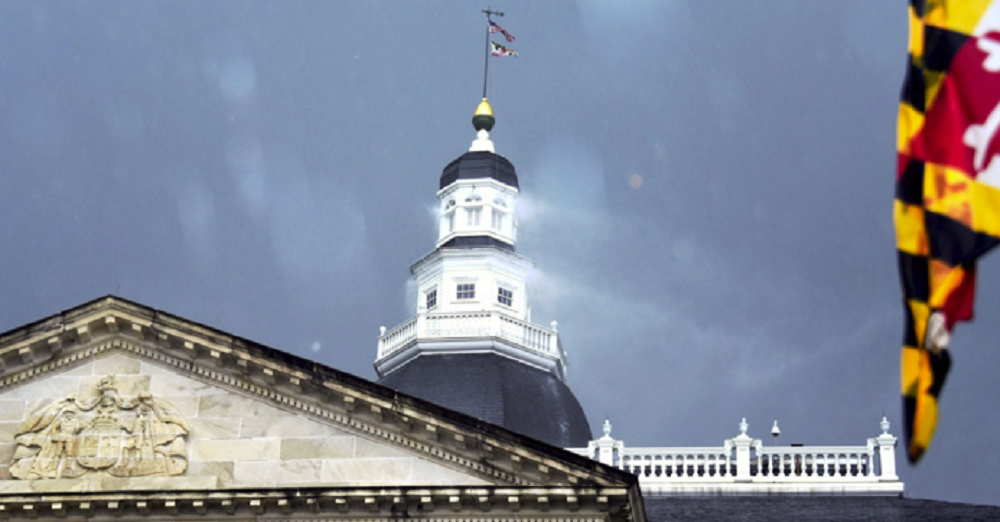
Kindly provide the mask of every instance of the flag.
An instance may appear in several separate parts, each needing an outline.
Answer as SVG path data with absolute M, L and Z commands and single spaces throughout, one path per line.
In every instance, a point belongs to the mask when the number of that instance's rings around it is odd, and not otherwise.
M 902 91 L 898 122 L 898 158 L 894 212 L 899 270 L 904 301 L 905 327 L 901 363 L 901 386 L 908 458 L 912 464 L 919 460 L 931 442 L 938 419 L 938 399 L 952 362 L 946 346 L 955 323 L 973 319 L 976 260 L 1000 243 L 1000 9 L 1000 0 L 909 0 L 910 29 L 908 70 Z
M 491 55 L 498 57 L 508 55 L 514 56 L 518 56 L 518 53 L 513 50 L 506 47 L 495 42 L 490 41 L 492 48 Z
M 515 37 L 509 33 L 506 29 L 492 21 L 493 20 L 488 20 L 489 24 L 489 33 L 495 33 L 499 32 L 505 37 L 507 42 L 515 42 Z

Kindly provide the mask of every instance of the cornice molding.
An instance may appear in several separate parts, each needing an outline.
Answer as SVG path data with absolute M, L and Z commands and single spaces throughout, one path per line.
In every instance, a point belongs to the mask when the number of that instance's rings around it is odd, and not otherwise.
M 557 519 L 561 522 L 624 522 L 631 519 L 629 490 L 625 488 L 487 488 L 479 487 L 465 488 L 443 487 L 432 488 L 350 489 L 318 488 L 287 488 L 263 490 L 215 490 L 172 492 L 152 491 L 125 491 L 110 493 L 78 493 L 34 495 L 7 495 L 0 499 L 0 518 L 100 517 L 111 516 L 131 520 L 168 515 L 178 516 L 236 518 L 245 521 L 247 516 L 268 515 L 268 521 L 370 521 L 391 518 L 412 518 L 430 522 L 453 522 L 474 519 L 480 522 L 502 522 L 513 518 L 527 522 Z

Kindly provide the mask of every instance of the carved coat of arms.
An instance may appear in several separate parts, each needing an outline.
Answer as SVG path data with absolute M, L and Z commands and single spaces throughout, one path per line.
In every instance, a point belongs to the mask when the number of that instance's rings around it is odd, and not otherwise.
M 173 406 L 144 392 L 134 397 L 119 396 L 112 377 L 104 377 L 97 386 L 100 395 L 89 399 L 78 399 L 74 393 L 41 409 L 30 416 L 16 433 L 17 449 L 9 472 L 18 479 L 75 478 L 89 472 L 104 471 L 114 476 L 176 475 L 184 472 L 187 466 L 185 440 L 190 428 L 187 422 Z

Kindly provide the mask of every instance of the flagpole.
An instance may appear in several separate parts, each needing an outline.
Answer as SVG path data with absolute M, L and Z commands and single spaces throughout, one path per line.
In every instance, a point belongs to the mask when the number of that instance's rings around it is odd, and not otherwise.
M 488 68 L 490 52 L 490 39 L 489 24 L 487 24 L 486 29 L 484 63 L 485 63 L 484 68 L 483 99 L 487 99 L 487 90 Z M 486 16 L 489 22 L 489 15 Z
M 494 14 L 498 16 L 503 17 L 505 13 L 497 11 L 493 11 L 489 9 L 481 11 L 486 14 L 488 23 L 486 27 L 487 28 L 485 42 L 484 67 L 483 98 L 483 100 L 487 98 L 488 67 L 490 54 L 490 16 Z

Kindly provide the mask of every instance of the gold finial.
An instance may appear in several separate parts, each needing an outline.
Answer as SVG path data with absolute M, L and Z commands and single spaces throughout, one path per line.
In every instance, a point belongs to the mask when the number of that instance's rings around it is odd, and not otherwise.
M 477 108 L 472 119 L 472 123 L 477 131 L 482 130 L 489 132 L 495 124 L 495 120 L 492 109 L 486 97 L 484 97 Z
M 481 102 L 478 106 L 475 112 L 475 116 L 483 115 L 492 116 L 494 115 L 491 107 L 487 99 L 488 98 L 483 98 Z

